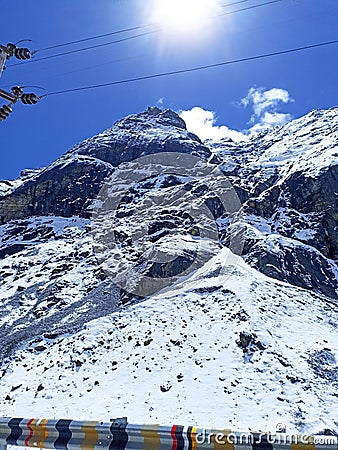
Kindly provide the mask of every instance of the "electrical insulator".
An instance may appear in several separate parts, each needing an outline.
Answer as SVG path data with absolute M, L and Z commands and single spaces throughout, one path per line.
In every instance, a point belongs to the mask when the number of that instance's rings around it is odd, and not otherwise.
M 22 94 L 20 98 L 21 98 L 22 103 L 27 104 L 31 104 L 29 105 L 36 104 L 38 102 L 39 98 L 33 93 L 28 93 L 30 94 Z
M 23 93 L 23 91 L 21 87 L 17 86 L 13 87 L 11 89 L 12 94 L 18 99 L 20 98 Z
M 11 105 L 4 105 L 4 106 L 0 108 L 0 121 L 5 120 L 9 115 L 12 111 L 12 109 Z
M 13 56 L 16 49 L 16 48 L 15 44 L 10 43 L 9 42 L 5 48 L 6 54 L 7 52 L 8 58 L 9 58 Z
M 15 48 L 14 53 L 15 57 L 18 59 L 22 60 L 26 60 L 31 58 L 31 54 L 28 48 Z

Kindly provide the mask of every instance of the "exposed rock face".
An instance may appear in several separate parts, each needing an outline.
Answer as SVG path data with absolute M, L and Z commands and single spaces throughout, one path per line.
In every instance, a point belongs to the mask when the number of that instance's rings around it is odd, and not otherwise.
M 304 287 L 338 299 L 337 267 L 338 245 L 338 107 L 324 111 L 315 111 L 280 128 L 264 134 L 244 144 L 242 151 L 232 144 L 224 144 L 219 147 L 215 146 L 215 152 L 226 173 L 233 177 L 235 186 L 239 186 L 243 193 L 241 197 L 244 207 L 246 223 L 254 228 L 247 227 L 245 251 L 245 259 L 257 268 L 272 277 Z M 242 155 L 243 164 L 239 164 Z
M 196 155 L 219 167 L 234 187 L 243 205 L 242 226 L 231 225 L 224 219 L 224 211 L 216 195 L 208 194 L 208 187 L 202 184 L 194 187 L 198 197 L 202 198 L 216 220 L 221 219 L 219 230 L 222 242 L 228 245 L 233 233 L 241 234 L 245 228 L 243 256 L 251 265 L 269 276 L 338 299 L 337 263 L 338 253 L 338 131 L 337 107 L 324 111 L 315 111 L 282 127 L 261 133 L 247 141 L 234 143 L 229 138 L 206 146 L 193 134 L 187 131 L 184 121 L 173 111 L 162 111 L 156 107 L 139 114 L 130 116 L 116 122 L 113 127 L 77 145 L 49 167 L 35 171 L 24 171 L 18 180 L 11 182 L 2 182 L 0 193 L 0 223 L 7 223 L 14 219 L 23 219 L 35 216 L 90 217 L 93 201 L 97 196 L 104 181 L 122 163 L 132 161 L 142 156 L 164 152 L 175 152 Z M 149 240 L 156 243 L 183 225 L 172 210 L 162 216 L 154 217 L 148 231 Z M 160 265 L 149 263 L 145 269 L 155 278 L 177 273 L 194 260 L 194 252 L 188 249 L 172 262 Z M 142 190 L 150 192 L 160 187 L 172 191 L 186 181 L 167 175 L 160 182 L 155 178 L 142 186 Z M 2 257 L 23 251 L 22 242 L 12 242 L 4 246 L 0 251 Z M 133 214 L 135 204 L 139 203 L 140 193 L 131 191 L 124 215 Z M 122 245 L 132 248 L 131 238 L 125 230 L 118 235 Z M 187 235 L 192 236 L 193 222 L 185 219 L 184 229 Z
M 306 172 L 297 172 L 292 174 L 288 177 L 279 185 L 274 186 L 261 194 L 257 199 L 253 209 L 257 214 L 266 218 L 276 216 L 276 212 L 281 208 L 285 211 L 289 211 L 288 215 L 288 219 L 294 218 L 296 212 L 312 221 L 314 225 L 313 232 L 313 236 L 308 242 L 330 259 L 338 259 L 338 253 L 338 164 L 324 170 L 315 177 L 308 176 Z M 285 230 L 287 236 L 291 238 L 297 229 L 297 223 L 293 220 L 293 226 Z
M 169 110 L 163 111 L 155 107 L 147 110 L 143 113 L 136 115 L 130 116 L 116 122 L 113 127 L 98 135 L 81 143 L 73 148 L 69 153 L 88 156 L 96 158 L 110 164 L 115 167 L 124 162 L 128 162 L 145 155 L 162 152 L 177 152 L 193 154 L 206 158 L 210 156 L 210 151 L 200 140 L 196 135 L 187 131 L 184 121 L 175 113 Z
M 158 108 L 148 108 L 146 112 L 136 115 L 130 116 L 117 122 L 113 127 L 94 137 L 84 141 L 73 148 L 49 167 L 28 177 L 16 188 L 9 192 L 3 188 L 0 198 L 0 224 L 6 223 L 11 220 L 40 215 L 56 215 L 66 217 L 77 215 L 87 218 L 90 213 L 88 209 L 100 190 L 103 181 L 120 163 L 131 161 L 143 155 L 161 152 L 176 152 L 194 154 L 207 159 L 210 155 L 210 151 L 200 140 L 197 136 L 187 131 L 184 121 L 175 113 L 169 110 L 163 112 Z
M 44 170 L 36 177 L 31 178 L 9 194 L 0 199 L 0 223 L 6 223 L 13 219 L 19 219 L 41 215 L 56 215 L 66 217 L 70 217 L 74 215 L 88 216 L 87 209 L 99 191 L 103 181 L 111 172 L 112 168 L 98 160 L 88 158 L 84 159 L 74 158 L 57 163 L 51 167 Z
M 270 277 L 301 287 L 306 288 L 333 298 L 337 298 L 338 286 L 337 273 L 335 270 L 335 265 L 322 255 L 320 252 L 309 246 L 290 239 L 281 239 L 276 236 L 270 236 L 265 240 L 258 240 L 255 244 L 251 245 L 245 258 L 248 263 Z

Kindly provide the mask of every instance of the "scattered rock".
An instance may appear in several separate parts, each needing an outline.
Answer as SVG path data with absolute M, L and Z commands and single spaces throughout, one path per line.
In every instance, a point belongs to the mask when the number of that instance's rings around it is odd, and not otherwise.
M 249 353 L 253 354 L 254 351 L 258 350 L 262 351 L 266 349 L 266 346 L 259 340 L 258 340 L 256 335 L 252 333 L 246 332 L 240 332 L 240 336 L 238 342 L 237 340 L 237 345 L 241 348 L 242 348 L 244 353 L 250 352 Z
M 245 349 L 249 346 L 253 339 L 253 335 L 247 332 L 240 332 L 240 346 Z
M 41 352 L 47 349 L 47 347 L 45 345 L 41 344 L 36 346 L 35 345 L 34 349 L 39 352 Z
M 172 387 L 172 385 L 170 381 L 168 381 L 166 382 L 161 384 L 160 387 L 161 392 L 168 392 Z
M 52 333 L 45 333 L 43 334 L 44 338 L 52 340 L 56 339 L 58 336 L 58 334 L 56 333 L 50 332 Z
M 286 378 L 293 384 L 294 384 L 301 381 L 300 378 L 299 378 L 296 376 L 288 375 L 287 373 Z

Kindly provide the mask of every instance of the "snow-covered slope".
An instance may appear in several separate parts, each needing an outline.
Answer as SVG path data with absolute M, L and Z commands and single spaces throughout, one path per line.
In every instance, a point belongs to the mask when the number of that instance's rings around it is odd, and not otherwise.
M 3 358 L 8 355 L 21 343 L 27 340 L 41 336 L 45 333 L 71 332 L 82 327 L 84 323 L 114 311 L 119 301 L 118 289 L 108 280 L 104 282 L 92 251 L 89 221 L 75 217 L 69 219 L 53 217 L 40 217 L 19 221 L 13 221 L 6 225 L 0 226 L 0 241 L 3 247 L 0 251 L 0 296 L 1 300 L 0 331 L 1 348 L 0 354 Z
M 268 275 L 337 298 L 338 288 L 337 276 L 338 242 L 338 107 L 325 110 L 315 110 L 303 117 L 251 139 L 245 143 L 226 143 L 214 144 L 212 150 L 215 157 L 236 188 L 243 203 L 243 219 L 246 224 L 246 243 L 243 255 L 254 266 Z
M 278 167 L 284 177 L 289 176 L 293 173 L 300 171 L 306 172 L 308 176 L 316 177 L 320 172 L 337 163 L 337 154 L 338 150 L 337 141 L 338 135 L 337 108 L 333 108 L 329 110 L 315 110 L 306 116 L 293 121 L 276 131 L 265 135 L 261 141 L 263 151 L 259 157 L 258 164 L 271 169 Z
M 273 430 L 277 423 L 286 423 L 288 430 L 318 431 L 324 428 L 337 429 L 337 360 L 338 356 L 337 335 L 337 314 L 332 307 L 332 303 L 318 296 L 267 278 L 240 261 L 232 268 L 231 273 L 222 275 L 224 256 L 224 250 L 186 282 L 176 286 L 164 295 L 156 295 L 152 299 L 88 323 L 83 330 L 70 336 L 42 336 L 18 352 L 15 359 L 5 369 L 2 379 L 1 397 L 7 399 L 2 406 L 3 413 L 12 416 L 33 416 L 85 418 L 90 419 L 126 415 L 133 423 L 197 423 L 201 425 L 236 428 L 251 427 Z
M 45 169 L 43 168 L 39 168 L 41 169 L 28 169 L 21 171 L 20 177 L 18 179 L 14 180 L 0 180 L 0 197 L 8 195 L 12 192 L 30 179 L 32 179 Z
M 223 142 L 208 148 L 194 135 L 188 133 L 182 120 L 173 112 L 151 108 L 145 112 L 119 121 L 110 129 L 76 146 L 49 167 L 10 187 L 0 199 L 0 353 L 2 357 L 0 389 L 0 407 L 3 415 L 14 416 L 108 420 L 113 417 L 127 416 L 130 422 L 196 424 L 209 427 L 274 430 L 278 423 L 285 423 L 288 431 L 315 433 L 326 429 L 337 430 L 338 352 L 337 314 L 338 280 L 337 253 L 337 109 L 313 112 L 302 118 L 243 143 Z M 209 157 L 212 176 L 194 179 L 192 166 L 180 176 L 165 171 L 157 160 L 158 176 L 153 175 L 148 164 L 140 169 L 145 181 L 136 179 L 118 204 L 118 220 L 114 222 L 114 240 L 109 227 L 110 215 L 90 218 L 94 200 L 107 178 L 127 184 L 138 171 L 127 163 L 156 153 L 195 155 L 205 164 Z M 128 292 L 106 269 L 109 255 L 121 271 L 156 278 L 172 276 L 171 282 L 147 297 Z M 243 205 L 239 211 L 225 212 L 219 199 L 223 191 L 236 192 Z M 100 253 L 94 223 L 108 227 L 107 242 L 115 244 Z M 168 258 L 160 264 L 154 263 L 148 255 L 160 249 Z M 195 256 L 200 250 L 209 256 L 202 265 L 193 265 Z M 236 249 L 242 256 L 232 254 L 227 247 Z M 213 174 L 217 165 L 224 173 Z M 147 233 L 139 231 L 146 223 Z M 223 177 L 228 184 L 218 184 Z M 190 265 L 194 270 L 183 271 Z
M 300 171 L 306 172 L 308 176 L 315 177 L 322 171 L 337 163 L 338 115 L 338 107 L 325 110 L 314 110 L 305 116 L 290 122 L 283 126 L 270 130 L 266 130 L 247 141 L 236 143 L 227 141 L 218 143 L 213 143 L 212 148 L 213 153 L 225 161 L 233 162 L 234 155 L 239 157 L 242 163 L 240 167 L 241 172 L 256 174 L 252 179 L 252 183 L 262 181 L 262 177 L 266 179 L 275 174 L 279 175 L 280 182 L 293 173 Z M 247 164 L 243 165 L 244 157 Z

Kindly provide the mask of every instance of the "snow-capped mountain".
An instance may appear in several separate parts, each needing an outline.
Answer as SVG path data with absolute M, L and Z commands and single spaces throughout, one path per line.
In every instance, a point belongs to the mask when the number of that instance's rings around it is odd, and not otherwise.
M 130 422 L 195 424 L 211 427 L 274 430 L 278 423 L 286 423 L 287 431 L 318 432 L 328 428 L 337 432 L 338 350 L 337 317 L 338 280 L 338 108 L 313 113 L 242 142 L 204 143 L 187 129 L 182 119 L 172 111 L 150 108 L 144 112 L 118 121 L 113 127 L 75 146 L 47 168 L 23 172 L 18 180 L 0 183 L 0 312 L 1 366 L 0 398 L 2 415 L 99 419 L 127 416 Z

